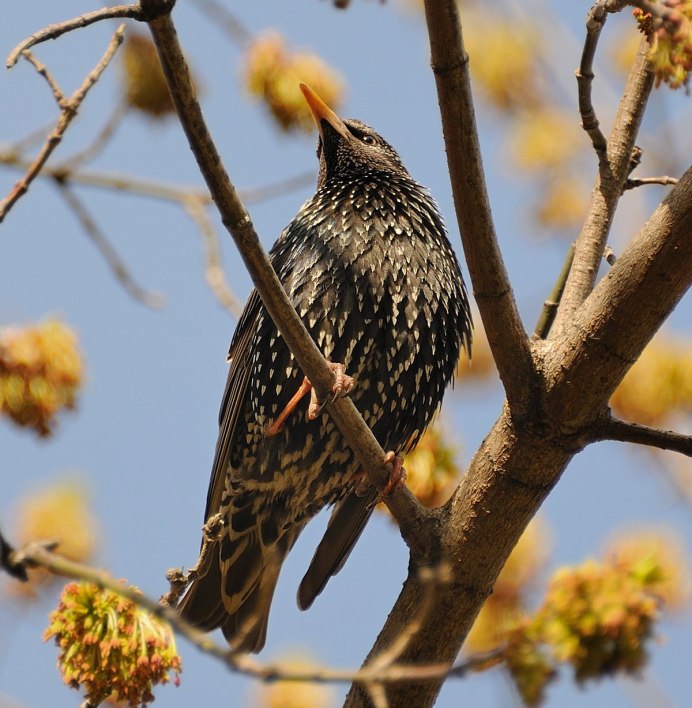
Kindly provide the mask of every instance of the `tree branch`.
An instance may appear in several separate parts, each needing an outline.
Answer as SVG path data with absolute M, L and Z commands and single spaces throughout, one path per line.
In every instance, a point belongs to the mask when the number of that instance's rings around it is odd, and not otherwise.
M 600 128 L 592 101 L 591 92 L 594 77 L 593 68 L 593 62 L 600 34 L 609 13 L 618 12 L 627 4 L 626 0 L 600 0 L 591 7 L 586 20 L 586 36 L 579 67 L 576 73 L 578 88 L 578 102 L 583 128 L 589 136 L 599 159 L 599 163 L 607 161 L 607 141 Z
M 56 179 L 55 183 L 61 195 L 80 223 L 84 231 L 101 254 L 117 279 L 126 291 L 137 301 L 151 308 L 161 308 L 164 303 L 164 298 L 160 293 L 149 291 L 139 285 L 132 276 L 123 260 L 92 217 L 84 203 L 66 183 Z
M 648 57 L 648 45 L 646 39 L 642 38 L 637 56 L 627 81 L 607 146 L 607 159 L 600 161 L 598 175 L 584 224 L 576 241 L 574 262 L 566 284 L 551 336 L 556 337 L 562 333 L 586 298 L 593 289 L 616 208 L 623 191 L 623 187 L 631 169 L 630 165 L 636 138 L 650 93 L 653 86 L 654 77 Z
M 362 683 L 409 683 L 439 675 L 462 677 L 471 671 L 496 661 L 501 657 L 503 648 L 477 654 L 453 666 L 446 664 L 430 664 L 422 666 L 410 666 L 393 663 L 396 655 L 384 659 L 378 666 L 366 669 L 333 669 L 328 667 L 298 668 L 280 663 L 264 664 L 247 655 L 234 652 L 226 645 L 221 645 L 183 619 L 174 609 L 151 598 L 106 572 L 69 559 L 53 550 L 58 544 L 54 542 L 31 542 L 18 551 L 14 549 L 0 532 L 0 567 L 14 577 L 24 581 L 27 577 L 27 568 L 42 567 L 56 575 L 92 583 L 125 598 L 171 625 L 174 631 L 188 640 L 201 651 L 221 661 L 229 670 L 265 681 L 280 680 L 302 682 L 329 683 L 357 682 Z M 423 582 L 428 584 L 430 594 L 435 592 L 436 582 L 435 570 L 430 568 Z
M 156 16 L 161 4 L 155 0 L 142 0 L 142 10 L 151 18 L 149 25 L 176 109 L 194 155 L 224 224 L 234 240 L 259 294 L 303 372 L 310 379 L 321 401 L 327 399 L 334 383 L 334 374 L 293 308 L 261 245 L 249 215 L 228 176 L 205 123 L 171 17 L 166 13 Z M 327 408 L 373 485 L 382 490 L 386 487 L 392 471 L 390 464 L 384 465 L 384 452 L 350 399 L 340 398 L 327 404 Z M 405 486 L 400 485 L 384 500 L 399 525 L 403 537 L 417 556 L 424 557 L 428 552 L 429 527 L 436 514 L 423 507 Z
M 494 358 L 511 408 L 520 415 L 529 408 L 531 391 L 528 386 L 534 370 L 529 341 L 519 315 L 495 233 L 485 182 L 472 98 L 467 54 L 464 48 L 457 2 L 453 0 L 425 0 L 425 8 L 431 51 L 431 64 L 437 87 L 447 157 L 456 212 L 475 297 Z
M 544 303 L 543 307 L 535 328 L 533 337 L 539 339 L 546 339 L 549 334 L 562 297 L 566 281 L 572 266 L 575 249 L 574 242 L 570 246 L 561 270 L 548 298 Z
M 61 108 L 61 114 L 53 130 L 48 136 L 44 145 L 24 176 L 17 182 L 10 193 L 0 204 L 0 224 L 12 207 L 28 190 L 29 186 L 42 169 L 52 153 L 61 141 L 66 131 L 91 87 L 97 82 L 103 72 L 110 62 L 124 38 L 125 25 L 120 25 L 114 34 L 105 53 L 99 62 L 69 99 L 65 99 L 54 81 L 48 81 Z M 48 74 L 44 70 L 43 74 L 48 80 Z
M 639 178 L 631 178 L 627 179 L 623 187 L 624 191 L 646 185 L 662 185 L 666 186 L 678 184 L 678 180 L 679 179 L 667 176 L 657 176 L 659 177 Z
M 17 62 L 22 53 L 39 43 L 58 38 L 64 33 L 85 27 L 99 21 L 116 18 L 128 18 L 142 20 L 143 16 L 139 5 L 118 5 L 83 14 L 70 20 L 50 25 L 33 34 L 13 49 L 5 62 L 8 69 L 12 68 Z
M 594 441 L 612 440 L 650 446 L 666 450 L 671 450 L 692 457 L 692 436 L 679 433 L 673 431 L 657 429 L 649 426 L 624 421 L 610 415 L 603 418 L 600 426 L 594 427 Z
M 692 282 L 692 167 L 683 176 L 577 313 L 565 336 L 545 342 L 534 342 L 542 373 L 537 404 L 530 419 L 518 420 L 505 408 L 471 462 L 456 492 L 440 512 L 440 557 L 451 562 L 452 580 L 437 591 L 429 618 L 398 659 L 407 663 L 453 661 L 515 543 L 574 455 L 591 442 L 613 390 Z M 369 655 L 366 665 L 388 646 L 424 599 L 414 566 Z M 387 685 L 387 698 L 391 706 L 431 706 L 443 681 L 432 680 L 404 687 Z M 353 685 L 345 703 L 348 708 L 368 706 L 368 699 L 359 685 Z

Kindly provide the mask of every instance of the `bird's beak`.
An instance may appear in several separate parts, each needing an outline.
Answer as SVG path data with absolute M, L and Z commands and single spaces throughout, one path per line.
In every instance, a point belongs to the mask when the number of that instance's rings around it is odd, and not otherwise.
M 323 141 L 324 141 L 323 122 L 327 123 L 338 133 L 346 139 L 351 139 L 352 135 L 344 123 L 334 111 L 329 108 L 326 104 L 310 87 L 305 84 L 301 83 L 300 88 L 310 109 Z

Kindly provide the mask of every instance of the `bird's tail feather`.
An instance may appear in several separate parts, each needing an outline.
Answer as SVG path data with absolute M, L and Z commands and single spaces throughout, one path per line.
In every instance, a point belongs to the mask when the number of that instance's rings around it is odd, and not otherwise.
M 221 627 L 225 637 L 234 650 L 246 652 L 259 652 L 264 646 L 271 603 L 283 560 L 295 542 L 303 527 L 299 526 L 289 530 L 269 545 L 262 545 L 259 529 L 252 529 L 240 535 L 235 535 L 232 531 L 214 544 L 210 551 L 213 555 L 207 574 L 194 580 L 178 607 L 182 617 L 206 632 Z
M 371 515 L 375 505 L 377 492 L 363 496 L 358 496 L 353 492 L 335 506 L 324 535 L 317 548 L 306 573 L 299 586 L 297 598 L 300 609 L 305 610 L 311 606 L 315 599 L 322 591 L 331 577 L 337 574 L 342 568 Z

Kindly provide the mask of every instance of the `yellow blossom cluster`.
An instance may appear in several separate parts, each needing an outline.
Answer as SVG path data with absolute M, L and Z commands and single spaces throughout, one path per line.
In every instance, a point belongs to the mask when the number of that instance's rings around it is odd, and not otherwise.
M 74 408 L 77 391 L 82 382 L 83 364 L 74 332 L 67 326 L 57 321 L 47 321 L 35 326 L 5 328 L 0 331 L 0 413 L 8 415 L 16 424 L 34 429 L 40 436 L 47 436 L 52 432 L 55 414 L 62 408 Z
M 589 560 L 577 568 L 559 569 L 551 580 L 540 615 L 543 639 L 549 644 L 557 661 L 570 663 L 574 668 L 576 680 L 580 682 L 621 671 L 633 673 L 644 667 L 647 658 L 646 643 L 652 636 L 654 622 L 659 618 L 659 604 L 655 596 L 647 590 L 637 578 L 622 568 Z
M 58 666 L 67 685 L 85 691 L 85 699 L 96 705 L 109 698 L 133 707 L 154 701 L 152 690 L 155 685 L 168 683 L 171 671 L 174 676 L 174 684 L 178 686 L 181 662 L 170 626 L 128 599 L 88 582 L 73 582 L 65 586 L 57 609 L 51 613 L 49 625 L 44 634 L 44 640 L 54 639 L 59 648 Z
M 610 405 L 616 413 L 626 419 L 649 425 L 660 424 L 676 414 L 689 414 L 692 410 L 692 343 L 686 340 L 675 338 L 669 335 L 659 334 L 645 349 L 639 359 L 625 377 L 611 398 Z
M 687 88 L 689 80 L 689 73 L 692 68 L 692 0 L 666 0 L 662 4 L 666 6 L 667 20 L 656 27 L 651 14 L 638 9 L 633 11 L 641 29 L 647 36 L 651 45 L 649 55 L 656 78 L 656 86 L 666 82 L 673 90 L 683 86 Z
M 667 534 L 650 531 L 626 535 L 611 544 L 603 562 L 589 560 L 579 566 L 559 569 L 550 580 L 543 602 L 534 614 L 526 609 L 525 589 L 544 560 L 545 544 L 533 558 L 525 553 L 545 538 L 545 533 L 533 530 L 525 542 L 525 551 L 513 553 L 468 637 L 465 647 L 466 651 L 479 652 L 501 646 L 501 658 L 526 705 L 536 705 L 541 702 L 548 682 L 553 678 L 560 663 L 572 665 L 578 682 L 599 678 L 618 672 L 637 672 L 646 664 L 647 644 L 652 638 L 655 625 L 663 609 L 677 609 L 689 600 L 691 583 L 688 563 L 679 544 Z
M 343 96 L 343 83 L 338 74 L 314 53 L 292 51 L 287 48 L 285 40 L 279 33 L 268 32 L 255 39 L 250 46 L 245 59 L 244 78 L 246 88 L 250 94 L 262 100 L 282 130 L 299 130 L 310 132 L 314 126 L 312 115 L 299 88 L 299 83 L 306 83 L 333 109 L 337 111 Z
M 121 53 L 121 60 L 124 98 L 127 104 L 153 118 L 160 118 L 175 111 L 165 78 L 155 46 L 149 37 L 142 34 L 132 32 L 128 34 Z

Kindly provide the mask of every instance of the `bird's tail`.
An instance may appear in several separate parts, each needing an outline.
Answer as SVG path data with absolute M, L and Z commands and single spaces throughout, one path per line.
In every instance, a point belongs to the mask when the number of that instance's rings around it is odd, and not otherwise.
M 211 543 L 207 573 L 193 581 L 178 607 L 181 616 L 192 624 L 206 632 L 220 627 L 233 650 L 245 652 L 259 652 L 265 644 L 270 607 L 283 560 L 294 544 L 303 526 L 299 526 L 289 530 L 270 544 L 263 545 L 259 528 L 250 529 L 239 536 L 227 527 L 222 538 Z

